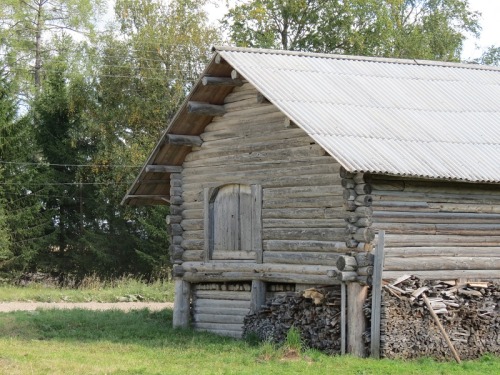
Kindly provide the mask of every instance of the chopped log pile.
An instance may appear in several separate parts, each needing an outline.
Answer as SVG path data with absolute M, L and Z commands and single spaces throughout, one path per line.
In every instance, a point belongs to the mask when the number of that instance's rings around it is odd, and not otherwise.
M 301 337 L 307 347 L 318 349 L 333 354 L 340 354 L 341 341 L 340 328 L 341 301 L 340 296 L 340 287 L 333 286 L 324 288 L 308 289 L 300 293 L 290 293 L 286 295 L 281 295 L 271 299 L 256 313 L 246 316 L 244 322 L 244 336 L 256 334 L 261 341 L 269 340 L 281 344 L 285 339 L 288 331 L 292 325 L 301 331 Z
M 445 339 L 446 334 L 460 359 L 473 359 L 487 353 L 500 354 L 500 283 L 477 282 L 459 283 L 455 281 L 423 281 L 414 276 L 405 276 L 384 285 L 382 295 L 381 328 L 381 357 L 407 359 L 422 357 L 432 357 L 436 359 L 452 359 L 452 351 L 447 344 Z M 445 336 L 440 331 L 437 323 L 431 315 L 424 301 L 426 298 L 445 330 Z M 364 313 L 370 318 L 371 298 L 368 298 Z M 368 332 L 365 338 L 366 342 L 371 341 Z

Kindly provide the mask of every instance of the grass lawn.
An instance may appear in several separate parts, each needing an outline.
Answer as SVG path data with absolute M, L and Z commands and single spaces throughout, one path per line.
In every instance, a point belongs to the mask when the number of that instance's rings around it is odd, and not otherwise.
M 0 313 L 0 374 L 224 374 L 420 374 L 499 374 L 500 358 L 488 356 L 476 361 L 465 362 L 460 365 L 453 362 L 438 363 L 428 359 L 408 362 L 384 360 L 358 359 L 347 356 L 333 357 L 314 351 L 306 351 L 299 356 L 286 356 L 284 351 L 267 344 L 252 346 L 245 342 L 187 330 L 175 330 L 171 328 L 172 311 L 151 312 L 144 310 L 126 313 L 119 311 L 106 311 L 102 312 L 79 310 L 62 311 L 58 310 L 41 310 L 33 312 Z
M 132 278 L 125 277 L 109 283 L 95 278 L 88 278 L 86 283 L 78 288 L 60 288 L 56 286 L 37 283 L 30 284 L 26 286 L 16 286 L 5 284 L 0 284 L 0 302 L 17 301 L 60 302 L 88 302 L 92 301 L 101 302 L 134 302 L 138 300 L 152 302 L 173 302 L 174 294 L 174 289 L 173 282 L 167 282 L 163 283 L 158 281 L 149 284 Z

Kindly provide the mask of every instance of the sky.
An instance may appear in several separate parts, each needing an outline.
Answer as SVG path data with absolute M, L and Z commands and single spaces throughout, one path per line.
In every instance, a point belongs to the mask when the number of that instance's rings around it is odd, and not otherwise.
M 479 11 L 482 15 L 480 21 L 482 27 L 481 36 L 479 40 L 471 36 L 465 41 L 462 56 L 462 60 L 470 60 L 479 57 L 486 48 L 492 45 L 500 46 L 500 0 L 469 0 L 470 9 L 473 11 Z M 208 7 L 210 18 L 215 19 L 221 18 L 225 12 L 226 8 L 222 5 L 218 7 L 212 5 Z
M 500 0 L 469 0 L 471 10 L 482 12 L 482 16 L 480 22 L 482 28 L 480 40 L 475 40 L 474 38 L 470 38 L 465 42 L 461 60 L 468 60 L 472 58 L 478 57 L 481 55 L 481 51 L 492 45 L 500 46 Z

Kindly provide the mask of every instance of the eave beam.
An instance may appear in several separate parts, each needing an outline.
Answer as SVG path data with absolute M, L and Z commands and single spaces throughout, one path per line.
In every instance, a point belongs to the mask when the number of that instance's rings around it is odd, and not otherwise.
M 147 165 L 145 168 L 145 172 L 148 173 L 150 172 L 155 173 L 181 173 L 182 171 L 182 166 L 164 165 Z
M 205 86 L 238 86 L 238 87 L 243 85 L 243 81 L 240 79 L 234 79 L 230 77 L 220 77 L 208 76 L 204 76 L 202 79 L 202 84 Z
M 190 146 L 201 146 L 203 142 L 203 141 L 200 136 L 169 134 L 167 134 L 164 140 L 166 145 L 167 144 L 177 145 Z
M 188 113 L 197 115 L 210 116 L 221 116 L 225 114 L 227 109 L 222 105 L 217 105 L 201 102 L 189 101 L 187 108 Z

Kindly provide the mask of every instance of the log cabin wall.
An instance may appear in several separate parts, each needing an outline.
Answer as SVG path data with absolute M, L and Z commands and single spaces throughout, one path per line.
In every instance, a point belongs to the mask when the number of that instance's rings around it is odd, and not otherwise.
M 262 233 L 263 263 L 314 265 L 336 265 L 335 253 L 345 251 L 345 223 L 343 213 L 343 189 L 340 184 L 339 170 L 340 165 L 300 129 L 288 124 L 285 116 L 271 104 L 257 102 L 258 93 L 251 84 L 245 84 L 226 97 L 225 104 L 227 112 L 224 116 L 216 117 L 201 136 L 204 142 L 201 147 L 193 147 L 193 151 L 186 157 L 182 171 L 183 208 L 181 225 L 184 231 L 182 245 L 185 251 L 182 258 L 184 262 L 204 261 L 204 209 L 203 196 L 204 188 L 221 186 L 227 184 L 257 184 L 262 186 L 263 199 L 262 206 Z
M 349 251 L 345 243 L 345 222 L 343 190 L 339 173 L 340 165 L 309 137 L 303 130 L 296 127 L 278 109 L 261 97 L 251 84 L 236 87 L 225 99 L 226 114 L 214 118 L 201 135 L 203 145 L 194 147 L 183 163 L 181 216 L 182 240 L 176 250 L 176 256 L 180 260 L 178 276 L 193 284 L 193 321 L 195 327 L 238 337 L 242 332 L 235 326 L 240 324 L 241 317 L 235 317 L 253 298 L 248 291 L 202 291 L 196 286 L 211 283 L 222 285 L 237 282 L 250 282 L 257 277 L 262 282 L 299 284 L 338 284 L 337 280 L 327 274 L 327 270 L 335 270 L 338 256 Z M 262 197 L 261 259 L 253 262 L 243 255 L 241 259 L 223 260 L 207 259 L 205 239 L 205 201 L 207 188 L 217 188 L 228 184 L 257 185 L 261 187 Z M 212 305 L 223 302 L 225 313 L 234 317 L 224 322 L 213 312 Z M 254 271 L 257 265 L 262 272 Z M 263 284 L 264 296 L 267 288 Z
M 385 230 L 385 253 L 384 278 L 393 278 L 406 274 L 413 274 L 426 279 L 451 279 L 462 278 L 491 280 L 500 278 L 500 186 L 493 184 L 479 184 L 395 178 L 384 176 L 374 175 L 368 178 L 372 188 L 373 230 Z

